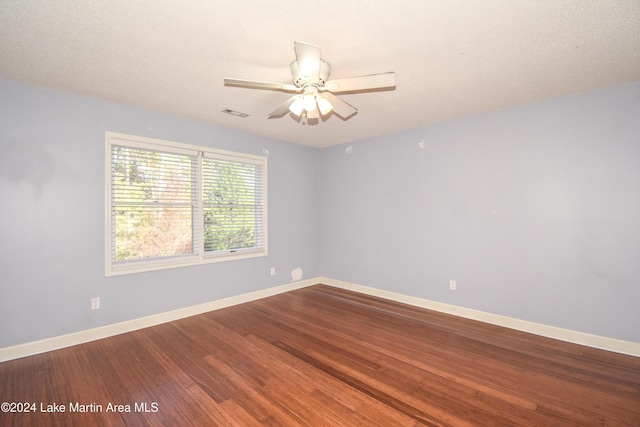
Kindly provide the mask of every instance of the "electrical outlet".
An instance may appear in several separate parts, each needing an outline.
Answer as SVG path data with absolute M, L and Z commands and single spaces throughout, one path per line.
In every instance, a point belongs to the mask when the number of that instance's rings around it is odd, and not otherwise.
M 270 272 L 271 276 L 275 276 L 276 274 L 276 267 L 271 267 Z
M 100 299 L 99 297 L 95 297 L 91 299 L 91 309 L 94 310 L 100 309 Z
M 454 290 L 454 292 L 457 288 L 456 287 L 456 281 L 454 280 L 450 280 L 449 282 L 449 286 L 450 290 Z

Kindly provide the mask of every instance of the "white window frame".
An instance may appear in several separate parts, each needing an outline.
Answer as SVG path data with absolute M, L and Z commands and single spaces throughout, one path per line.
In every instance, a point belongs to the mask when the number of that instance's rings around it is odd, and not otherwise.
M 105 277 L 202 264 L 267 256 L 268 252 L 267 200 L 267 157 L 258 156 L 163 140 L 106 131 L 105 136 Z M 260 166 L 262 173 L 262 215 L 260 219 L 262 226 L 262 232 L 260 236 L 260 246 L 256 248 L 206 252 L 204 248 L 204 227 L 202 221 L 193 224 L 193 232 L 198 234 L 198 243 L 193 249 L 193 254 L 170 257 L 159 257 L 122 262 L 114 261 L 112 203 L 112 149 L 113 145 L 173 153 L 197 155 L 199 159 L 210 158 Z M 198 185 L 198 202 L 199 218 L 203 220 L 202 186 Z M 202 165 L 197 166 L 198 175 L 197 180 L 202 185 Z

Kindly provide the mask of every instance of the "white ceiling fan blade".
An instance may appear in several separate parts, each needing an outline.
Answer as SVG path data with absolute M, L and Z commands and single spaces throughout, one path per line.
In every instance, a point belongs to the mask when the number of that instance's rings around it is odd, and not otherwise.
M 354 107 L 331 93 L 321 96 L 326 97 L 333 107 L 333 112 L 344 119 L 346 119 L 357 113 L 358 109 Z
M 239 86 L 252 88 L 265 89 L 286 91 L 291 92 L 296 92 L 301 90 L 301 89 L 292 84 L 287 84 L 257 81 L 249 80 L 238 79 L 224 78 L 224 85 Z
M 301 42 L 295 41 L 294 45 L 298 66 L 300 78 L 309 83 L 318 83 L 320 70 L 320 48 L 317 46 Z
M 269 113 L 269 117 L 279 117 L 285 114 L 290 112 L 289 108 L 290 106 L 299 95 L 294 95 L 278 106 L 276 109 Z
M 373 90 L 386 89 L 395 87 L 396 84 L 395 73 L 393 72 L 379 74 L 341 79 L 329 80 L 321 90 L 326 90 L 335 93 L 351 92 Z

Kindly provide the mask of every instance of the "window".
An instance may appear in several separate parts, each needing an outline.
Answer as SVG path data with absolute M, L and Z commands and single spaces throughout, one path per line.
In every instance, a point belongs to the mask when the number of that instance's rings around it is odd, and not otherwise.
M 267 255 L 266 220 L 266 158 L 110 132 L 105 132 L 106 158 L 106 276 L 227 260 Z

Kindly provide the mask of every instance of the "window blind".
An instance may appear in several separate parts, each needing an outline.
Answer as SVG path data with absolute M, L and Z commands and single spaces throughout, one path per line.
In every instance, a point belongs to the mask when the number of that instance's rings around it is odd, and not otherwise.
M 205 253 L 212 253 L 229 251 L 261 249 L 263 245 L 264 227 L 263 220 L 264 216 L 263 171 L 261 165 L 204 157 L 202 171 L 203 201 L 204 247 Z
M 108 132 L 107 137 L 107 208 L 106 275 L 118 274 L 234 258 L 266 255 L 266 158 L 161 141 L 118 134 Z
M 112 261 L 119 262 L 151 258 L 190 255 L 197 251 L 199 236 L 193 230 L 193 225 L 199 221 L 197 205 L 198 183 L 196 172 L 197 157 L 193 156 L 112 145 L 111 196 L 112 224 L 114 231 L 112 238 Z

